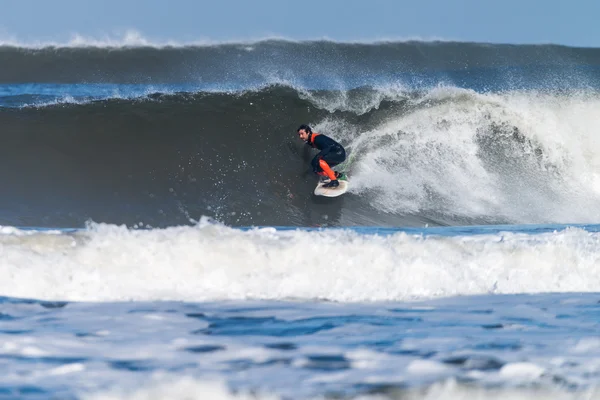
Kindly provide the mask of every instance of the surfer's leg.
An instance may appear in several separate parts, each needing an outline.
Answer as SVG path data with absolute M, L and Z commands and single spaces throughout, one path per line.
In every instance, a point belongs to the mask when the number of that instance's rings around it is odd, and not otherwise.
M 345 152 L 342 148 L 337 151 L 332 151 L 326 154 L 325 156 L 321 157 L 321 159 L 325 160 L 330 167 L 334 167 L 341 163 L 345 161 L 346 155 L 345 157 Z
M 321 169 L 327 176 L 332 181 L 337 179 L 335 172 L 334 172 L 326 161 L 322 159 L 319 160 L 319 165 Z
M 318 154 L 312 159 L 311 163 L 313 170 L 317 175 L 331 178 L 330 176 L 327 172 L 322 166 L 321 162 L 323 161 L 324 163 L 323 159 L 320 154 Z M 331 169 L 327 163 L 325 162 L 327 169 L 331 170 Z
M 320 162 L 324 161 L 331 171 L 331 168 L 336 166 L 345 160 L 345 152 L 342 150 L 338 151 L 330 152 L 321 158 Z M 342 173 L 336 171 L 332 171 L 334 178 L 333 178 L 327 174 L 331 180 L 338 179 L 342 176 Z M 327 169 L 321 168 L 325 171 Z

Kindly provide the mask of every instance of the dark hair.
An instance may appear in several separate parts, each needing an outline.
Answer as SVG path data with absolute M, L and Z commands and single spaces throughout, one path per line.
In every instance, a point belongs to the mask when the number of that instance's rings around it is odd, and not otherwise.
M 308 133 L 312 133 L 312 129 L 308 125 L 304 124 L 302 124 L 297 130 L 298 133 L 300 130 L 304 130 Z

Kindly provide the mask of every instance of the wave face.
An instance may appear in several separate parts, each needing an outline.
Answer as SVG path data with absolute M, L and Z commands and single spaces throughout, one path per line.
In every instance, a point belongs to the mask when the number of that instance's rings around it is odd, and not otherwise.
M 0 224 L 19 226 L 83 226 L 86 221 L 157 227 L 187 224 L 205 215 L 231 225 L 359 225 L 398 226 L 598 222 L 600 218 L 600 144 L 594 137 L 600 126 L 597 111 L 600 104 L 600 50 L 551 46 L 522 46 L 416 42 L 364 44 L 269 41 L 255 43 L 176 47 L 0 47 L 0 125 L 3 197 L 0 201 Z M 312 197 L 315 178 L 308 168 L 311 154 L 294 134 L 302 122 L 342 142 L 350 156 L 343 167 L 350 176 L 351 193 L 335 200 Z

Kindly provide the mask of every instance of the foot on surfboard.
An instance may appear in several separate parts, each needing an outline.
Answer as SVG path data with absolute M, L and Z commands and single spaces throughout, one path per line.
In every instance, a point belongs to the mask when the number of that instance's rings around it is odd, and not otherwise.
M 322 179 L 318 184 L 313 193 L 318 196 L 332 197 L 336 197 L 341 195 L 345 193 L 348 189 L 348 178 L 344 174 L 336 175 L 336 179 L 332 181 L 328 179 L 324 181 Z
M 333 180 L 323 185 L 324 188 L 335 188 L 339 186 L 339 182 L 336 178 L 336 180 Z
M 337 180 L 347 180 L 347 176 L 343 173 L 335 171 L 335 175 Z M 331 181 L 329 177 L 325 176 L 320 176 L 319 178 L 321 183 L 328 183 Z

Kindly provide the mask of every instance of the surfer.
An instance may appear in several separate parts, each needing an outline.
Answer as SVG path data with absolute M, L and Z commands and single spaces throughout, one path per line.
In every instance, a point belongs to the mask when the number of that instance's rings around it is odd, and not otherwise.
M 330 169 L 344 161 L 346 157 L 346 153 L 343 146 L 328 136 L 314 132 L 309 126 L 302 124 L 297 130 L 298 136 L 310 146 L 321 151 L 312 159 L 311 163 L 314 172 L 321 176 L 326 176 L 331 180 L 322 187 L 334 188 L 339 186 L 338 178 L 341 178 L 341 173 Z

